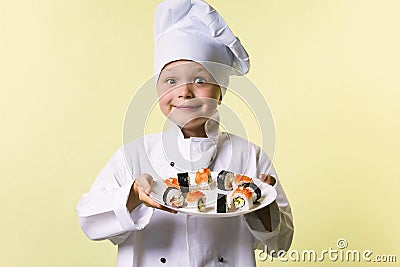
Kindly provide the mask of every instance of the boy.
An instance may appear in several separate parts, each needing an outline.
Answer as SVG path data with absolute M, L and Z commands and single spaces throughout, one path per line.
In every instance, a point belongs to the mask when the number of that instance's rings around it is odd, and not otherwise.
M 118 246 L 118 266 L 205 266 L 255 266 L 254 243 L 267 245 L 269 249 L 288 249 L 294 233 L 290 208 L 284 193 L 271 162 L 260 148 L 237 136 L 219 130 L 218 106 L 221 102 L 231 74 L 224 66 L 235 66 L 236 74 L 247 73 L 250 61 L 245 50 L 216 11 L 201 0 L 166 0 L 158 6 L 155 25 L 155 68 L 160 110 L 174 124 L 168 131 L 144 136 L 129 143 L 118 150 L 98 176 L 89 193 L 83 196 L 77 208 L 82 228 L 92 240 L 108 239 Z M 274 185 L 278 193 L 277 200 L 264 209 L 241 216 L 224 218 L 212 218 L 193 216 L 177 213 L 157 203 L 149 196 L 152 180 L 176 176 L 177 172 L 197 170 L 206 166 L 213 171 L 225 169 L 263 180 Z

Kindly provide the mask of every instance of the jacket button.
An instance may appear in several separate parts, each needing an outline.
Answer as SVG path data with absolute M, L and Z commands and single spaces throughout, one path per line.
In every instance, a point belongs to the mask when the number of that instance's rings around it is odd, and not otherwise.
M 174 167 L 175 163 L 174 162 L 170 162 L 170 166 Z
M 224 258 L 223 257 L 219 257 L 218 261 L 222 263 L 223 261 L 224 263 Z
M 163 257 L 161 259 L 160 257 L 160 261 L 163 263 L 166 263 L 166 259 Z

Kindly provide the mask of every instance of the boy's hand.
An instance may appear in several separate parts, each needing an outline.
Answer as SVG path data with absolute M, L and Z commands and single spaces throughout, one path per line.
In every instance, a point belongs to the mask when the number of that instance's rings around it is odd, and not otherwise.
M 161 205 L 154 201 L 149 195 L 151 191 L 151 187 L 153 182 L 153 178 L 149 174 L 145 173 L 139 176 L 135 181 L 131 189 L 127 204 L 127 207 L 130 212 L 134 209 L 140 204 L 143 203 L 147 206 L 152 207 L 173 213 L 177 213 L 177 212 Z
M 272 186 L 275 185 L 276 181 L 276 180 L 273 176 L 265 174 L 260 174 L 259 177 L 259 179 L 263 182 L 268 184 Z

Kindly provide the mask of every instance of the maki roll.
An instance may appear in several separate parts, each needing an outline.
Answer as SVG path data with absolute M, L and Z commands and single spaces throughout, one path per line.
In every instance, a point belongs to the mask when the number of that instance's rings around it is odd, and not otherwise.
M 181 191 L 175 187 L 168 187 L 164 192 L 163 196 L 163 200 L 166 205 L 169 206 L 178 208 L 183 207 L 184 202 L 184 198 Z
M 196 190 L 192 190 L 187 194 L 186 198 L 187 202 L 192 204 L 196 204 L 198 212 L 205 212 L 206 206 L 206 198 L 205 194 L 200 191 Z
M 186 173 L 179 173 L 177 174 L 178 178 L 178 180 L 182 193 L 188 193 L 189 191 L 189 187 L 190 181 L 188 172 L 184 172 Z
M 174 187 L 178 189 L 180 189 L 180 185 L 177 178 L 171 178 L 173 177 L 166 179 L 165 178 L 164 182 L 167 187 Z
M 217 199 L 217 213 L 226 213 L 227 211 L 227 199 L 225 194 L 218 194 Z
M 199 188 L 206 189 L 210 189 L 210 188 L 209 184 L 212 182 L 212 178 L 210 169 L 206 168 L 201 168 L 203 169 L 200 169 L 196 172 L 195 183 L 201 187 Z
M 253 179 L 247 176 L 242 175 L 240 174 L 236 174 L 236 175 L 233 180 L 233 186 L 236 187 L 240 186 L 241 184 L 248 183 L 253 183 Z
M 254 190 L 249 187 L 239 186 L 232 192 L 233 193 L 228 195 L 228 207 L 233 209 L 240 210 L 248 210 L 252 209 L 254 203 L 257 197 L 257 195 L 254 191 Z
M 217 179 L 217 183 L 218 189 L 229 191 L 233 189 L 233 181 L 234 175 L 232 172 L 223 170 L 218 174 Z
M 256 196 L 256 197 L 253 203 L 256 203 L 261 197 L 261 191 L 259 187 L 254 183 L 245 183 L 240 186 L 242 186 L 250 188 L 255 192 Z

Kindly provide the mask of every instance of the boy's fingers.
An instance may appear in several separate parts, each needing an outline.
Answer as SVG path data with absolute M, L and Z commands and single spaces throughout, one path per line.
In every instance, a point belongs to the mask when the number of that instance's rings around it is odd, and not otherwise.
M 268 175 L 267 179 L 267 183 L 273 186 L 274 184 L 275 186 L 276 180 L 273 176 L 272 176 Z
M 260 174 L 259 177 L 259 179 L 263 182 L 266 180 L 267 176 L 266 174 Z
M 149 195 L 151 192 L 151 185 L 146 184 L 144 185 L 140 185 L 142 184 L 138 185 L 138 189 L 140 190 L 147 195 Z
M 275 185 L 276 181 L 276 180 L 273 176 L 264 174 L 260 174 L 259 177 L 259 179 L 263 182 L 268 184 L 272 186 Z
M 156 202 L 149 196 L 145 194 L 144 194 L 140 197 L 141 199 L 144 203 L 146 206 L 150 206 L 161 209 L 162 207 L 161 205 Z
M 147 206 L 152 207 L 169 212 L 176 214 L 178 212 L 174 210 L 173 210 L 162 205 L 161 205 L 155 201 L 149 196 L 151 192 L 151 188 L 153 181 L 153 180 L 152 176 L 146 173 L 142 173 L 136 180 L 137 186 L 139 193 L 139 199 Z
M 161 209 L 160 207 L 161 210 L 175 214 L 177 213 L 177 211 L 161 205 Z
M 147 194 L 150 194 L 151 190 L 151 188 L 153 181 L 153 177 L 146 173 L 142 173 L 136 180 L 136 183 L 137 181 L 139 187 Z
M 144 192 L 143 192 L 139 194 L 140 196 L 141 201 L 147 206 L 152 207 L 169 212 L 176 214 L 177 213 L 176 211 L 163 206 L 164 205 L 161 205 L 152 199 L 149 195 Z

